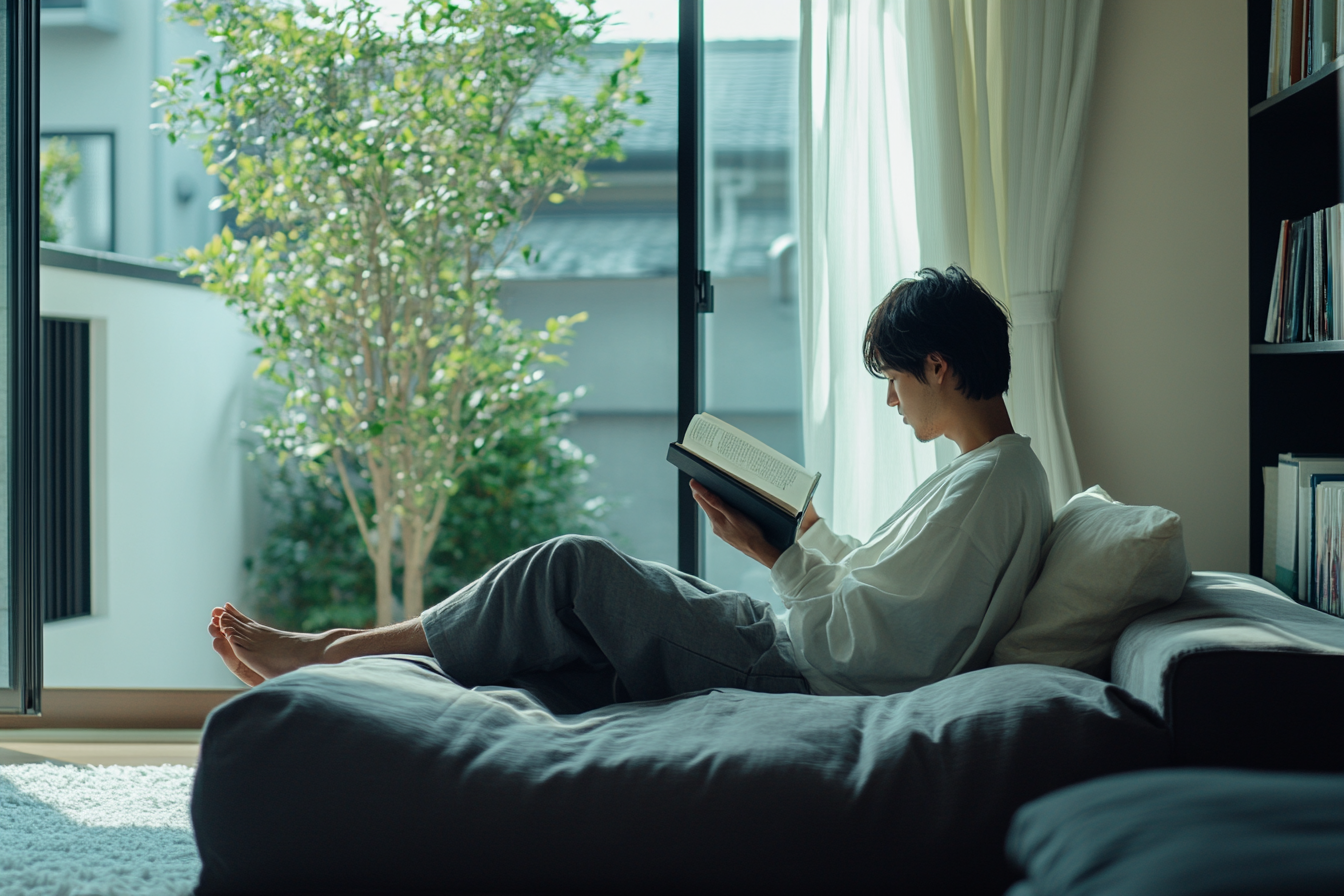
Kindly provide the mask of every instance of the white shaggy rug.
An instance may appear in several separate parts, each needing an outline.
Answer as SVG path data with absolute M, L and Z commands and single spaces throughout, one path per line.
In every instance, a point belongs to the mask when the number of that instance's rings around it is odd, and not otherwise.
M 193 891 L 201 867 L 189 820 L 189 797 L 195 769 L 185 766 L 79 766 L 36 763 L 0 767 L 0 896 L 185 896 Z

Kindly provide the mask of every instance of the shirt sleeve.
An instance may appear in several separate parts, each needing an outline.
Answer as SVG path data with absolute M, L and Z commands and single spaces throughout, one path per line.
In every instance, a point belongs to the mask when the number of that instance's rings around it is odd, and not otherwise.
M 809 548 L 818 553 L 829 562 L 837 562 L 851 551 L 861 546 L 862 542 L 855 538 L 834 533 L 822 518 L 817 520 L 798 540 L 805 548 Z
M 784 552 L 772 570 L 773 585 L 790 612 L 789 625 L 797 649 L 809 667 L 855 693 L 889 693 L 909 689 L 946 676 L 976 635 L 998 576 L 998 570 L 962 528 L 946 525 L 928 524 L 917 535 L 869 566 L 852 567 L 826 558 L 821 548 L 797 543 Z

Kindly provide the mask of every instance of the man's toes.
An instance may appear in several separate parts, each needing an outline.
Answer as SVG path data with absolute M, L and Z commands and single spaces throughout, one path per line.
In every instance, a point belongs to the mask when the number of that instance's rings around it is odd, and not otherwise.
M 220 619 L 221 628 L 229 626 L 240 630 L 251 627 L 254 625 L 251 621 L 226 612 Z
M 233 605 L 230 603 L 226 602 L 224 612 L 231 616 L 236 618 L 241 621 L 249 623 L 254 621 L 244 614 Z

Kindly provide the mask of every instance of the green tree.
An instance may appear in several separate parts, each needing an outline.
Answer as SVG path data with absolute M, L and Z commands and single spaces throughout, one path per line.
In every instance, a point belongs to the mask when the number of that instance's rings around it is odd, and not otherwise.
M 47 148 L 39 154 L 39 238 L 44 241 L 57 242 L 61 235 L 53 210 L 60 205 L 71 186 L 82 172 L 82 163 L 79 155 L 66 138 L 54 137 L 49 140 Z
M 553 348 L 567 342 L 584 314 L 552 319 L 543 331 L 528 331 L 499 313 L 496 270 L 515 248 L 521 230 L 540 205 L 583 191 L 587 161 L 618 156 L 628 105 L 646 100 L 634 86 L 641 54 L 628 52 L 618 68 L 598 79 L 590 99 L 533 90 L 545 77 L 585 68 L 584 52 L 606 21 L 587 0 L 564 5 L 548 0 L 412 0 L 394 27 L 384 30 L 375 0 L 285 6 L 263 0 L 176 0 L 174 10 L 221 45 L 221 54 L 180 60 L 174 74 L 156 81 L 169 138 L 200 135 L 207 167 L 226 187 L 218 206 L 234 210 L 240 234 L 225 231 L 203 248 L 187 252 L 191 272 L 241 311 L 262 343 L 260 368 L 287 390 L 284 409 L 260 430 L 279 458 L 330 459 L 375 567 L 377 622 L 392 620 L 394 541 L 400 544 L 405 612 L 413 616 L 423 607 L 424 576 L 439 527 L 464 474 L 495 451 L 510 429 L 547 408 L 528 397 L 547 390 L 539 366 L 560 361 Z M 361 478 L 374 497 L 371 514 L 358 501 Z

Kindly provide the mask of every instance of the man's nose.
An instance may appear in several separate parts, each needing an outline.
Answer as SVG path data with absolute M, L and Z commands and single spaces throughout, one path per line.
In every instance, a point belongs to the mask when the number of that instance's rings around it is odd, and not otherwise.
M 889 381 L 887 399 L 887 403 L 889 407 L 897 407 L 899 404 L 899 398 L 895 389 L 893 382 Z

